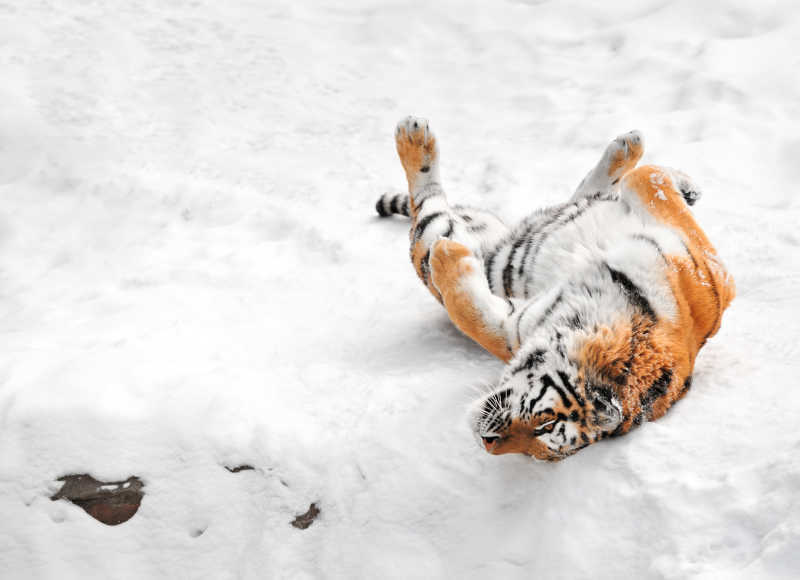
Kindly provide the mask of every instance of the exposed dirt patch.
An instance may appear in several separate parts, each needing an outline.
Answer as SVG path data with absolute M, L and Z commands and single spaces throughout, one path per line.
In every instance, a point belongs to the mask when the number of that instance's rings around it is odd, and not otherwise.
M 79 506 L 91 516 L 101 522 L 108 525 L 118 525 L 130 519 L 138 510 L 144 493 L 141 489 L 145 486 L 137 476 L 131 476 L 126 481 L 112 482 L 102 482 L 87 474 L 77 474 L 60 477 L 57 481 L 63 481 L 64 485 L 57 493 L 51 496 L 51 500 L 65 499 Z
M 311 503 L 308 509 L 305 513 L 298 515 L 291 523 L 291 525 L 299 529 L 306 529 L 313 523 L 320 513 L 320 510 L 316 503 Z

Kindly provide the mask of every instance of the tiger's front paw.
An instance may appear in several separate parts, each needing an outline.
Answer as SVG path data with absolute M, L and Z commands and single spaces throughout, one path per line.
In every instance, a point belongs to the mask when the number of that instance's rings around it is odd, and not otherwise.
M 427 120 L 410 116 L 397 123 L 395 134 L 396 148 L 407 177 L 410 193 L 429 182 L 438 179 L 438 150 L 435 137 L 428 124 Z
M 430 261 L 432 282 L 442 295 L 458 288 L 463 278 L 475 272 L 481 266 L 473 254 L 466 246 L 448 239 L 440 239 L 434 245 L 431 251 Z

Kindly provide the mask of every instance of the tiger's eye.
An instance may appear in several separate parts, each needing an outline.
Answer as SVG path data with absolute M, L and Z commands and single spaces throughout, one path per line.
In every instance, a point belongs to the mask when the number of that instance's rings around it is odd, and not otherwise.
M 541 425 L 534 430 L 533 435 L 538 436 L 553 431 L 556 422 L 557 421 L 553 420 L 549 422 Z

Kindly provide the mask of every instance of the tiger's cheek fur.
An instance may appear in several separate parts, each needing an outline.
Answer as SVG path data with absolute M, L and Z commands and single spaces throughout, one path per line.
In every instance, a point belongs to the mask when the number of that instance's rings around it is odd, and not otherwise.
M 560 459 L 559 455 L 549 448 L 547 444 L 542 441 L 537 437 L 533 437 L 533 428 L 527 421 L 513 420 L 505 438 L 492 450 L 492 454 L 498 455 L 512 453 L 520 453 L 532 456 L 537 459 L 551 461 Z

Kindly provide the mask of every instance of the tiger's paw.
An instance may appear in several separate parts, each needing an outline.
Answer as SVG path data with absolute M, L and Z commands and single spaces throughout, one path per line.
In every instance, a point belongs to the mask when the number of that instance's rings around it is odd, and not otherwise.
M 397 123 L 395 134 L 396 148 L 407 177 L 410 194 L 429 183 L 438 181 L 438 150 L 435 137 L 428 124 L 427 120 L 410 116 Z
M 474 255 L 466 246 L 445 238 L 439 240 L 433 245 L 430 258 L 431 274 L 431 279 L 434 285 L 442 295 L 459 288 L 463 278 L 475 272 L 480 265 Z
M 619 136 L 607 147 L 601 160 L 598 165 L 598 169 L 602 169 L 609 181 L 613 184 L 617 182 L 626 173 L 635 167 L 637 162 L 641 159 L 644 151 L 644 140 L 642 134 L 635 130 Z

